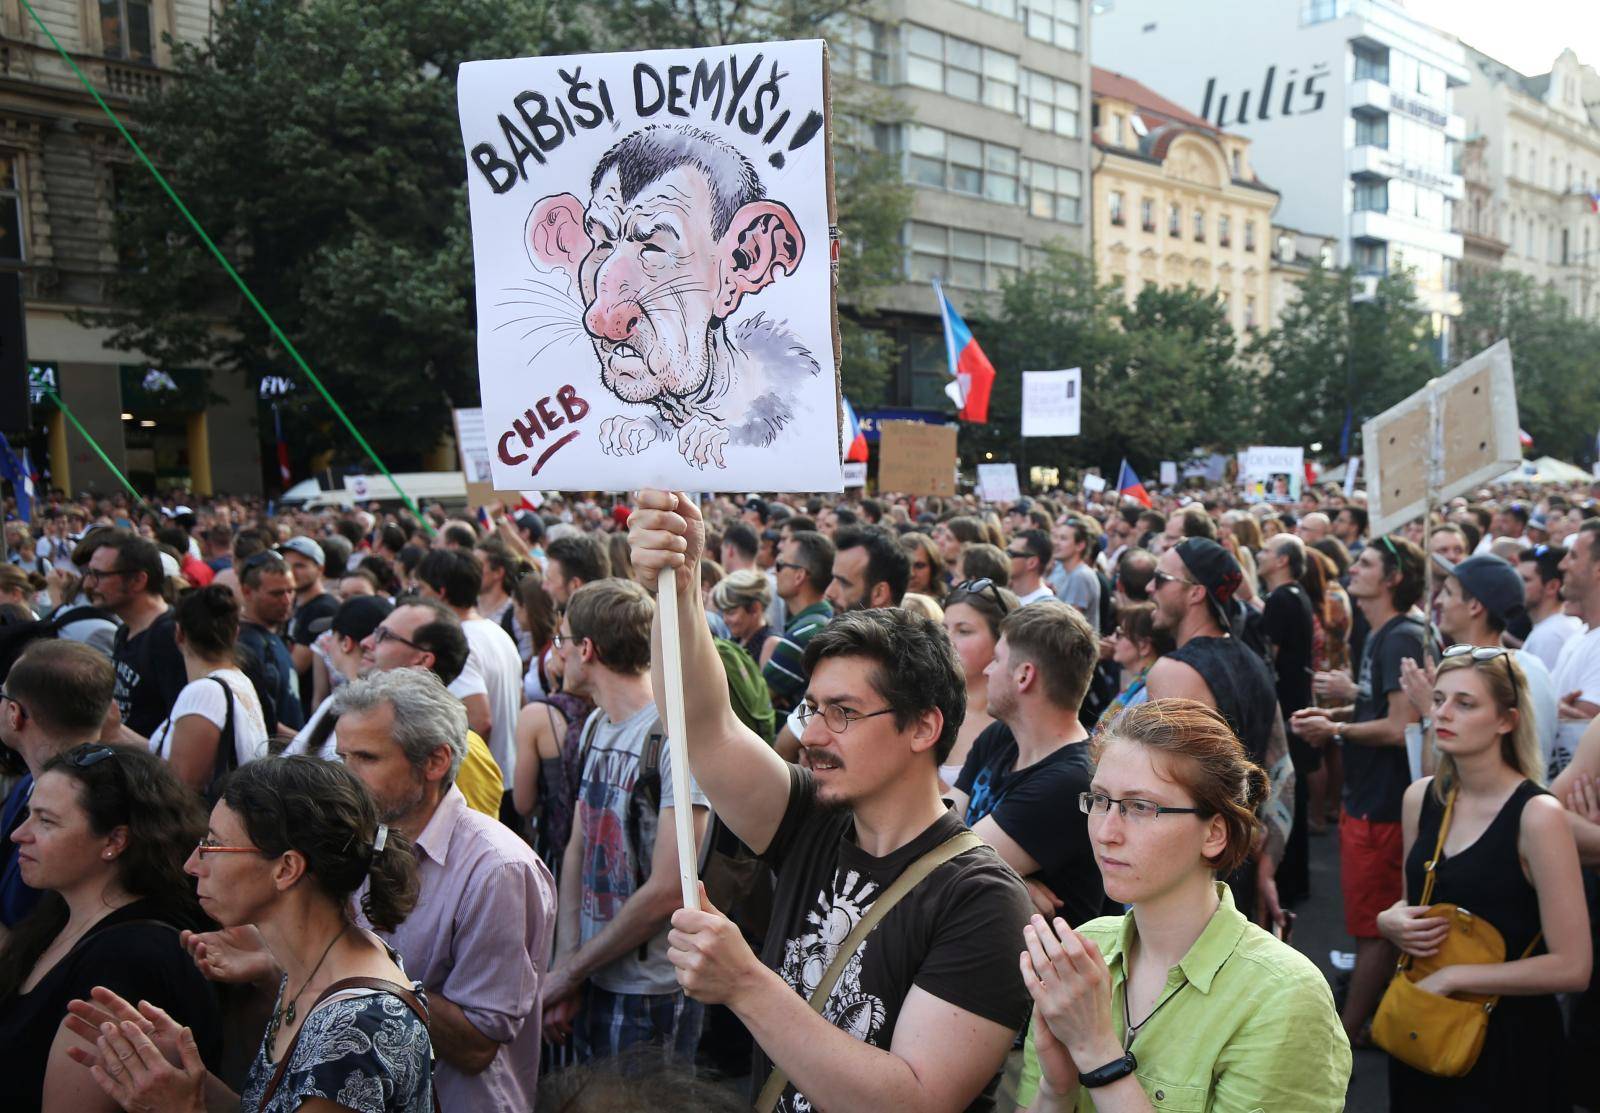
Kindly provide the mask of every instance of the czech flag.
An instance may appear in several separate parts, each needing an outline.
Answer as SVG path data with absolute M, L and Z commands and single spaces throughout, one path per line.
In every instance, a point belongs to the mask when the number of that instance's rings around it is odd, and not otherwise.
M 1130 498 L 1138 502 L 1146 508 L 1152 508 L 1152 501 L 1146 489 L 1136 474 L 1124 458 L 1121 462 L 1117 484 L 1117 489 L 1122 496 Z
M 1532 436 L 1524 430 L 1519 428 L 1518 432 L 1519 442 L 1521 446 L 1525 448 L 1532 447 L 1534 443 Z
M 1600 213 L 1600 192 L 1590 192 L 1587 198 L 1590 208 L 1591 213 Z
M 852 405 L 847 397 L 841 395 L 846 431 L 846 451 L 843 459 L 848 462 L 867 462 L 869 455 L 868 443 L 864 432 L 861 428 Z
M 947 346 L 949 373 L 953 381 L 946 386 L 946 392 L 958 406 L 958 419 L 968 422 L 986 423 L 989 400 L 995 373 L 991 363 L 975 340 L 969 328 L 943 293 L 936 280 L 933 284 L 939 304 Z

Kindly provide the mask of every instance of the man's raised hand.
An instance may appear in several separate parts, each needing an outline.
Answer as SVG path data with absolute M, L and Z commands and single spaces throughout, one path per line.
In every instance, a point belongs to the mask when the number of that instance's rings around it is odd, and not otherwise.
M 661 570 L 677 568 L 679 589 L 693 584 L 705 545 L 705 524 L 698 507 L 690 497 L 683 494 L 647 489 L 638 492 L 635 501 L 636 508 L 629 518 L 629 537 L 633 566 L 637 577 L 647 589 L 656 590 Z

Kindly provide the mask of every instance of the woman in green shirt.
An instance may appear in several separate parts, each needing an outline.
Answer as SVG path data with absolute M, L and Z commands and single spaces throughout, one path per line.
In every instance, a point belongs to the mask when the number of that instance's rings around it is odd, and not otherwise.
M 1025 929 L 1020 966 L 1035 1003 L 1018 1101 L 1032 1113 L 1066 1110 L 1292 1110 L 1296 1113 L 1343 1110 L 1352 1057 L 1326 981 L 1308 959 L 1246 920 L 1219 879 L 1247 859 L 1260 828 L 1255 811 L 1268 792 L 1268 782 L 1218 712 L 1194 701 L 1167 698 L 1128 708 L 1099 735 L 1097 771 L 1081 802 L 1108 898 L 1132 907 L 1124 916 L 1095 919 L 1074 932 L 1060 917 L 1050 924 L 1037 915 Z

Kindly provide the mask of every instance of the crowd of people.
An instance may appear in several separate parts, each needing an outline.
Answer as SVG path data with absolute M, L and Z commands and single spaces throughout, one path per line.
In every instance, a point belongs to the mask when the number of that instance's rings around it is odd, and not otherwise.
M 974 497 L 551 495 L 537 511 L 280 510 L 246 498 L 42 496 L 32 522 L 7 521 L 0 573 L 0 733 L 7 765 L 0 861 L 0 1106 L 21 1110 L 381 1111 L 678 1108 L 985 1110 L 1343 1109 L 1356 1047 L 1386 1050 L 1395 1109 L 1600 1108 L 1600 1090 L 1570 1066 L 1600 1041 L 1592 968 L 1592 881 L 1600 837 L 1600 489 L 1493 489 L 1376 536 L 1361 499 L 1309 484 L 1297 502 L 1253 502 L 1221 489 L 1158 492 L 1154 506 L 1066 489 L 994 506 Z M 1452 1074 L 1387 1041 L 1403 1003 L 1394 982 L 1487 1007 L 1483 1048 Z M 1311 896 L 1311 840 L 1334 840 L 1353 968 L 1334 985 L 1293 944 L 1294 910 Z M 686 721 L 687 800 L 673 782 L 657 597 L 677 593 Z M 682 907 L 677 809 L 690 808 L 700 908 Z M 1475 923 L 1495 929 L 1502 957 L 1461 959 Z

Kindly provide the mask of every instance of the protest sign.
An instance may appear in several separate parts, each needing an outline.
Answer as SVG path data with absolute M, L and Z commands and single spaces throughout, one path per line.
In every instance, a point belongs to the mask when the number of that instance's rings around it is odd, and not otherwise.
M 1178 470 L 1176 461 L 1161 461 L 1159 467 L 1159 484 L 1164 487 L 1172 487 L 1177 485 L 1178 479 Z
M 867 464 L 863 462 L 845 462 L 843 466 L 843 487 L 848 488 L 861 488 L 865 487 L 867 475 Z
M 1023 386 L 1021 436 L 1078 436 L 1080 432 L 1081 392 L 1081 368 L 1057 371 L 1025 371 L 1022 376 Z
M 454 411 L 455 432 L 462 469 L 469 487 L 476 484 L 490 484 L 492 480 L 489 450 L 484 432 L 482 408 L 459 408 Z
M 955 472 L 957 456 L 957 427 L 953 425 L 934 425 L 917 422 L 891 421 L 880 425 L 878 491 L 920 495 L 952 495 L 956 493 Z
M 1082 476 L 1082 485 L 1084 490 L 1089 493 L 1098 493 L 1104 491 L 1107 487 L 1107 479 L 1097 474 L 1089 473 Z
M 1460 494 L 1515 467 L 1521 458 L 1516 395 L 1510 342 L 1501 340 L 1362 426 L 1362 445 L 1367 471 L 1368 509 L 1373 537 L 1389 532 L 1422 515 L 1427 507 Z
M 1288 503 L 1298 499 L 1304 476 L 1304 448 L 1296 446 L 1252 446 L 1243 452 L 1240 464 L 1240 479 L 1249 500 Z
M 1021 499 L 1021 494 L 1016 465 L 1012 463 L 986 463 L 977 465 L 978 489 L 980 495 L 985 501 L 1013 503 Z
M 493 482 L 498 489 L 733 489 L 841 490 L 830 220 L 832 201 L 824 46 L 817 41 L 469 62 L 459 68 L 458 101 L 466 154 L 476 280 L 479 371 Z
M 1362 457 L 1358 454 L 1349 458 L 1347 463 L 1343 489 L 1346 499 L 1351 498 L 1354 494 L 1361 466 Z

